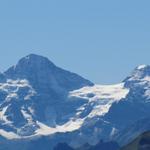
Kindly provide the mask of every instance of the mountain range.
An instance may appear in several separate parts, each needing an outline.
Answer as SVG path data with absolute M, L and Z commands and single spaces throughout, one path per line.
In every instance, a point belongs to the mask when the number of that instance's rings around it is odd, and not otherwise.
M 31 54 L 19 60 L 17 64 L 11 67 L 6 71 L 0 74 L 0 141 L 1 145 L 0 150 L 10 149 L 11 150 L 30 150 L 34 149 L 45 150 L 52 150 L 57 143 L 64 142 L 68 143 L 72 147 L 76 148 L 87 143 L 95 145 L 102 139 L 107 142 L 108 141 L 114 140 L 122 146 L 128 143 L 141 133 L 150 129 L 149 117 L 150 111 L 150 66 L 146 65 L 141 65 L 135 68 L 131 74 L 120 83 L 113 85 L 101 85 L 95 84 L 88 80 L 74 73 L 65 70 L 58 67 L 47 58 L 35 54 Z

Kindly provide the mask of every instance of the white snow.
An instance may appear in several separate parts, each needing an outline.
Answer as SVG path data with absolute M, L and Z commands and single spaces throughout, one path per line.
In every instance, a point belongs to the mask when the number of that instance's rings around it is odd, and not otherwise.
M 61 133 L 70 132 L 77 130 L 83 125 L 84 121 L 88 118 L 92 118 L 96 116 L 101 116 L 107 113 L 114 102 L 118 102 L 119 101 L 123 98 L 125 98 L 129 91 L 129 89 L 124 88 L 124 83 L 119 83 L 121 84 L 111 85 L 97 85 L 90 87 L 86 87 L 70 92 L 69 97 L 77 97 L 87 99 L 87 103 L 78 109 L 76 115 L 67 122 L 62 125 L 57 125 L 54 127 L 50 127 L 43 123 L 38 121 L 35 123 L 40 127 L 34 132 L 36 133 L 30 136 L 19 136 L 16 134 L 11 132 L 7 132 L 3 130 L 0 130 L 0 135 L 1 135 L 9 139 L 27 138 L 36 136 L 45 135 L 49 135 L 57 133 Z M 27 119 L 29 124 L 33 122 L 31 114 L 35 112 L 30 107 L 27 111 L 23 108 L 22 107 L 21 111 L 25 119 L 26 118 Z M 86 110 L 87 105 L 88 105 L 93 108 L 92 109 L 87 116 L 81 119 L 80 114 Z M 20 84 L 20 81 L 8 81 L 10 82 L 5 84 L 11 84 L 12 84 L 12 82 L 18 86 L 23 86 L 18 84 Z M 16 96 L 14 92 L 14 90 L 11 94 L 11 97 Z M 0 114 L 2 117 L 5 111 L 4 109 Z M 3 89 L 10 90 L 8 89 L 10 88 L 7 89 L 5 85 L 3 85 Z M 27 84 L 26 82 L 22 82 L 21 84 Z
M 145 76 L 145 77 L 139 80 L 140 81 L 136 83 L 136 85 L 141 86 L 143 87 L 145 91 L 144 96 L 148 98 L 147 99 L 150 99 L 150 76 Z M 150 102 L 149 100 L 145 101 L 148 102 Z
M 17 139 L 21 137 L 16 134 L 12 132 L 8 132 L 4 130 L 0 129 L 0 135 L 10 140 L 13 139 Z
M 8 124 L 12 122 L 8 120 L 6 114 L 5 116 L 5 111 L 6 113 L 8 106 L 9 108 L 9 105 L 5 107 L 1 110 L 0 111 L 0 121 L 5 122 L 5 124 Z
M 0 135 L 8 139 L 21 139 L 32 138 L 38 136 L 45 135 L 49 135 L 57 133 L 61 133 L 70 132 L 74 131 L 80 128 L 82 125 L 84 121 L 84 119 L 81 119 L 73 120 L 72 119 L 66 123 L 65 124 L 60 126 L 58 125 L 54 128 L 48 126 L 43 123 L 38 121 L 36 122 L 39 127 L 39 129 L 38 129 L 34 132 L 36 133 L 30 136 L 20 136 L 16 134 L 13 132 L 8 132 L 4 130 L 0 129 Z
M 33 120 L 31 115 L 24 110 L 24 108 L 22 108 L 21 111 L 25 119 L 27 119 L 27 120 L 29 124 L 34 122 L 33 121 Z
M 141 80 L 146 81 L 150 82 L 150 76 L 147 76 L 145 77 Z
M 0 91 L 7 95 L 3 102 L 0 105 L 0 107 L 3 103 L 4 102 L 9 102 L 15 99 L 20 100 L 19 97 L 19 95 L 17 94 L 21 87 L 21 90 L 26 90 L 24 91 L 28 90 L 26 95 L 24 96 L 24 100 L 29 100 L 31 96 L 34 96 L 32 95 L 36 94 L 35 90 L 33 89 L 27 80 L 14 80 L 8 79 L 6 83 L 0 83 Z M 10 105 L 7 105 L 7 107 L 1 108 L 0 111 L 0 122 L 1 120 L 3 124 L 11 124 L 12 122 L 8 120 L 6 115 L 5 114 L 6 110 L 7 112 L 7 108 L 12 104 L 8 104 Z M 27 113 L 22 110 L 22 112 L 25 118 L 26 116 L 27 118 Z M 29 115 L 27 119 L 29 120 Z
M 148 98 L 149 100 L 150 98 L 150 89 L 147 89 L 145 92 L 144 96 Z
M 139 66 L 136 68 L 140 70 L 146 68 L 148 66 L 144 64 Z
M 60 133 L 71 132 L 76 130 L 80 128 L 82 125 L 84 121 L 84 119 L 77 119 L 75 120 L 71 120 L 66 123 L 65 124 L 61 126 L 57 125 L 55 128 L 49 127 L 46 125 L 40 122 L 37 122 L 37 123 L 40 127 L 36 132 L 35 136 L 36 135 L 48 135 L 56 133 Z
M 128 89 L 124 88 L 124 83 L 119 83 L 121 84 L 111 85 L 97 85 L 90 87 L 85 87 L 81 89 L 70 92 L 70 96 L 73 97 L 78 97 L 88 99 L 91 101 L 94 101 L 98 99 L 108 99 L 119 100 L 123 98 L 125 98 L 129 91 Z M 88 97 L 88 95 L 92 94 L 95 96 L 91 98 Z
M 11 92 L 13 93 L 9 93 L 6 98 L 6 101 L 9 101 L 14 98 L 18 98 L 18 97 L 17 93 Z
M 117 129 L 116 128 L 112 128 L 112 130 L 110 134 L 110 137 L 112 137 L 117 133 Z
M 117 102 L 126 97 L 126 96 L 129 92 L 129 89 L 124 88 L 124 83 L 119 83 L 121 84 L 111 85 L 97 85 L 90 87 L 84 87 L 80 89 L 73 91 L 71 91 L 69 96 L 72 97 L 76 97 L 85 99 L 89 102 L 87 103 L 92 103 L 96 104 L 94 105 L 92 110 L 87 117 L 91 118 L 97 116 L 101 116 L 107 113 L 109 110 L 111 106 L 114 102 Z M 77 113 L 77 115 L 81 114 L 84 109 L 84 107 L 82 106 Z M 88 96 L 91 95 L 93 96 Z
M 38 121 L 36 122 L 39 127 L 39 129 L 38 129 L 34 132 L 36 133 L 30 136 L 20 136 L 12 132 L 8 132 L 1 129 L 0 130 L 0 135 L 8 139 L 19 139 L 32 138 L 38 136 L 45 135 L 49 135 L 57 133 L 61 133 L 70 132 L 74 131 L 80 128 L 82 125 L 84 121 L 84 119 L 78 119 L 74 120 L 72 119 L 66 123 L 65 124 L 60 126 L 60 125 L 55 126 L 57 127 L 53 127 L 53 128 L 48 126 L 43 123 Z M 24 111 L 23 114 L 27 117 L 29 117 Z
M 34 109 L 31 108 L 33 107 L 28 107 L 29 112 L 33 115 L 34 115 Z
M 20 88 L 28 88 L 28 96 L 27 94 L 24 98 L 24 100 L 28 100 L 33 96 L 36 94 L 35 90 L 34 90 L 27 80 L 23 79 L 24 80 L 21 80 L 17 79 L 19 80 L 14 80 L 8 79 L 6 83 L 0 83 L 0 90 L 6 92 L 8 94 L 6 98 L 6 101 L 9 101 L 13 99 L 14 98 L 16 98 L 17 100 L 18 96 L 17 93 Z
M 98 104 L 94 107 L 93 108 L 93 109 L 88 116 L 88 118 L 92 118 L 96 116 L 102 116 L 106 114 L 109 110 L 113 102 L 114 101 L 108 101 L 110 102 L 107 101 L 103 101 L 106 103 L 102 104 Z

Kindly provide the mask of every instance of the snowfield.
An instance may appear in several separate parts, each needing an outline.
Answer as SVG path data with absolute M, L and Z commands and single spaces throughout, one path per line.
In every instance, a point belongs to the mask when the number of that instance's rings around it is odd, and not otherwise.
M 101 116 L 106 114 L 109 110 L 111 106 L 114 102 L 117 102 L 121 100 L 126 97 L 130 90 L 124 87 L 124 83 L 119 83 L 121 84 L 111 85 L 95 85 L 92 87 L 84 87 L 78 90 L 77 90 L 70 92 L 70 97 L 76 97 L 85 99 L 90 103 L 95 103 L 95 105 L 93 109 L 89 115 L 86 117 L 92 118 L 96 116 Z M 81 111 L 85 109 L 86 108 L 82 107 L 80 109 Z
M 41 122 L 37 121 L 36 124 L 38 128 L 33 135 L 29 136 L 22 136 L 18 135 L 15 133 L 11 132 L 7 132 L 3 130 L 0 130 L 0 135 L 8 139 L 15 139 L 26 138 L 43 135 L 49 135 L 54 134 L 59 132 L 60 133 L 71 132 L 77 130 L 82 127 L 82 126 L 87 118 L 92 118 L 98 116 L 102 116 L 108 112 L 111 106 L 114 102 L 117 102 L 124 98 L 125 98 L 129 91 L 129 89 L 124 88 L 124 83 L 119 83 L 121 84 L 111 85 L 96 85 L 89 87 L 84 87 L 80 89 L 72 91 L 69 94 L 69 98 L 73 97 L 86 99 L 89 102 L 77 109 L 77 111 L 76 115 L 63 125 L 56 125 L 56 127 L 50 127 L 47 125 Z M 7 90 L 10 86 L 13 87 L 13 93 L 14 93 L 19 89 L 16 87 L 22 87 L 26 86 L 31 88 L 34 91 L 31 87 L 27 81 L 9 81 L 8 83 L 3 85 L 1 83 L 2 90 L 4 90 L 8 92 L 8 90 Z M 25 119 L 27 119 L 28 123 L 31 124 L 33 123 L 33 119 L 31 115 L 32 114 L 28 114 L 22 107 L 21 112 Z M 5 112 L 7 108 L 7 106 L 0 111 L 0 120 L 6 121 L 4 122 L 8 124 L 12 124 L 7 120 L 7 116 L 5 116 Z M 94 103 L 93 107 L 90 113 L 85 117 L 81 119 L 79 114 L 83 113 L 86 108 L 87 107 L 91 106 L 91 102 L 92 104 Z M 35 92 L 31 92 L 34 93 L 36 93 Z
M 128 95 L 129 89 L 124 88 L 124 83 L 119 83 L 121 84 L 109 85 L 95 85 L 91 87 L 84 87 L 78 90 L 77 90 L 70 92 L 70 96 L 84 98 L 89 100 L 90 101 L 94 101 L 100 99 L 105 99 L 116 100 L 116 101 L 126 97 L 127 93 Z M 91 98 L 89 98 L 90 93 L 91 94 L 94 96 Z

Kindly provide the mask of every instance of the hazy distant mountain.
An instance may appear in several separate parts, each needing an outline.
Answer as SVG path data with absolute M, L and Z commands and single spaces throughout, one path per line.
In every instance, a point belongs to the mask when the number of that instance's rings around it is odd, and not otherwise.
M 118 141 L 119 134 L 123 133 L 126 127 L 130 126 L 137 121 L 144 118 L 149 117 L 150 111 L 150 66 L 142 65 L 136 68 L 131 75 L 122 82 L 115 85 L 96 85 L 89 81 L 78 75 L 62 69 L 58 67 L 51 62 L 47 58 L 33 54 L 23 57 L 15 66 L 13 66 L 3 73 L 0 74 L 0 133 L 1 137 L 0 141 L 1 145 L 1 149 L 12 149 L 13 146 L 15 150 L 19 149 L 26 150 L 41 148 L 38 144 L 44 145 L 44 150 L 48 149 L 50 150 L 58 143 L 66 142 L 73 147 L 84 145 L 86 143 L 93 144 L 97 144 L 100 138 L 107 141 L 115 138 Z M 132 132 L 133 138 L 135 133 Z M 121 145 L 125 143 L 121 141 Z

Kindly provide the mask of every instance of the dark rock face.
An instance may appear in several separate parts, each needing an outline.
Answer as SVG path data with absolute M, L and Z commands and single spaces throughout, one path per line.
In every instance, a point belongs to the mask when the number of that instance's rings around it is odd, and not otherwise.
M 19 61 L 17 65 L 12 67 L 5 72 L 6 77 L 12 79 L 27 79 L 31 84 L 37 91 L 42 93 L 45 92 L 45 94 L 49 90 L 64 92 L 67 90 L 68 91 L 80 88 L 84 86 L 90 85 L 94 85 L 91 82 L 74 73 L 64 70 L 56 66 L 50 61 L 47 58 L 40 56 L 32 54 L 23 58 Z
M 113 142 L 105 142 L 107 143 L 103 142 L 99 142 L 96 146 L 92 146 L 92 147 L 88 149 L 90 150 L 119 150 L 119 145 L 117 143 Z
M 147 132 L 145 131 L 150 131 L 150 117 L 149 117 L 139 120 L 128 126 L 123 130 L 116 135 L 117 136 L 113 138 L 116 139 L 121 145 L 125 145 L 129 143 L 135 139 L 136 137 L 142 133 Z
M 132 141 L 134 142 L 132 142 L 126 146 L 125 146 L 120 150 L 149 150 L 150 148 L 150 132 L 146 132 L 140 135 L 134 140 Z
M 99 143 L 94 146 L 92 146 L 88 144 L 86 144 L 79 148 L 75 149 L 73 149 L 65 143 L 61 143 L 57 145 L 54 149 L 55 150 L 119 150 L 119 147 L 117 143 L 115 142 L 106 142 L 100 141 Z
M 149 80 L 150 70 L 150 66 L 144 66 L 141 68 L 137 67 L 129 77 L 128 77 L 124 80 L 125 84 L 126 87 L 130 89 L 129 93 L 128 94 L 125 99 L 124 99 L 118 103 L 114 103 L 107 114 L 104 116 L 106 120 L 113 123 L 119 131 L 113 138 L 119 142 L 122 145 L 129 143 L 132 140 L 138 135 L 150 129 L 149 127 L 150 109 L 150 98 L 149 94 L 150 84 Z
M 54 146 L 54 150 L 74 150 L 74 149 L 70 147 L 70 146 L 65 143 L 59 143 L 55 148 Z

